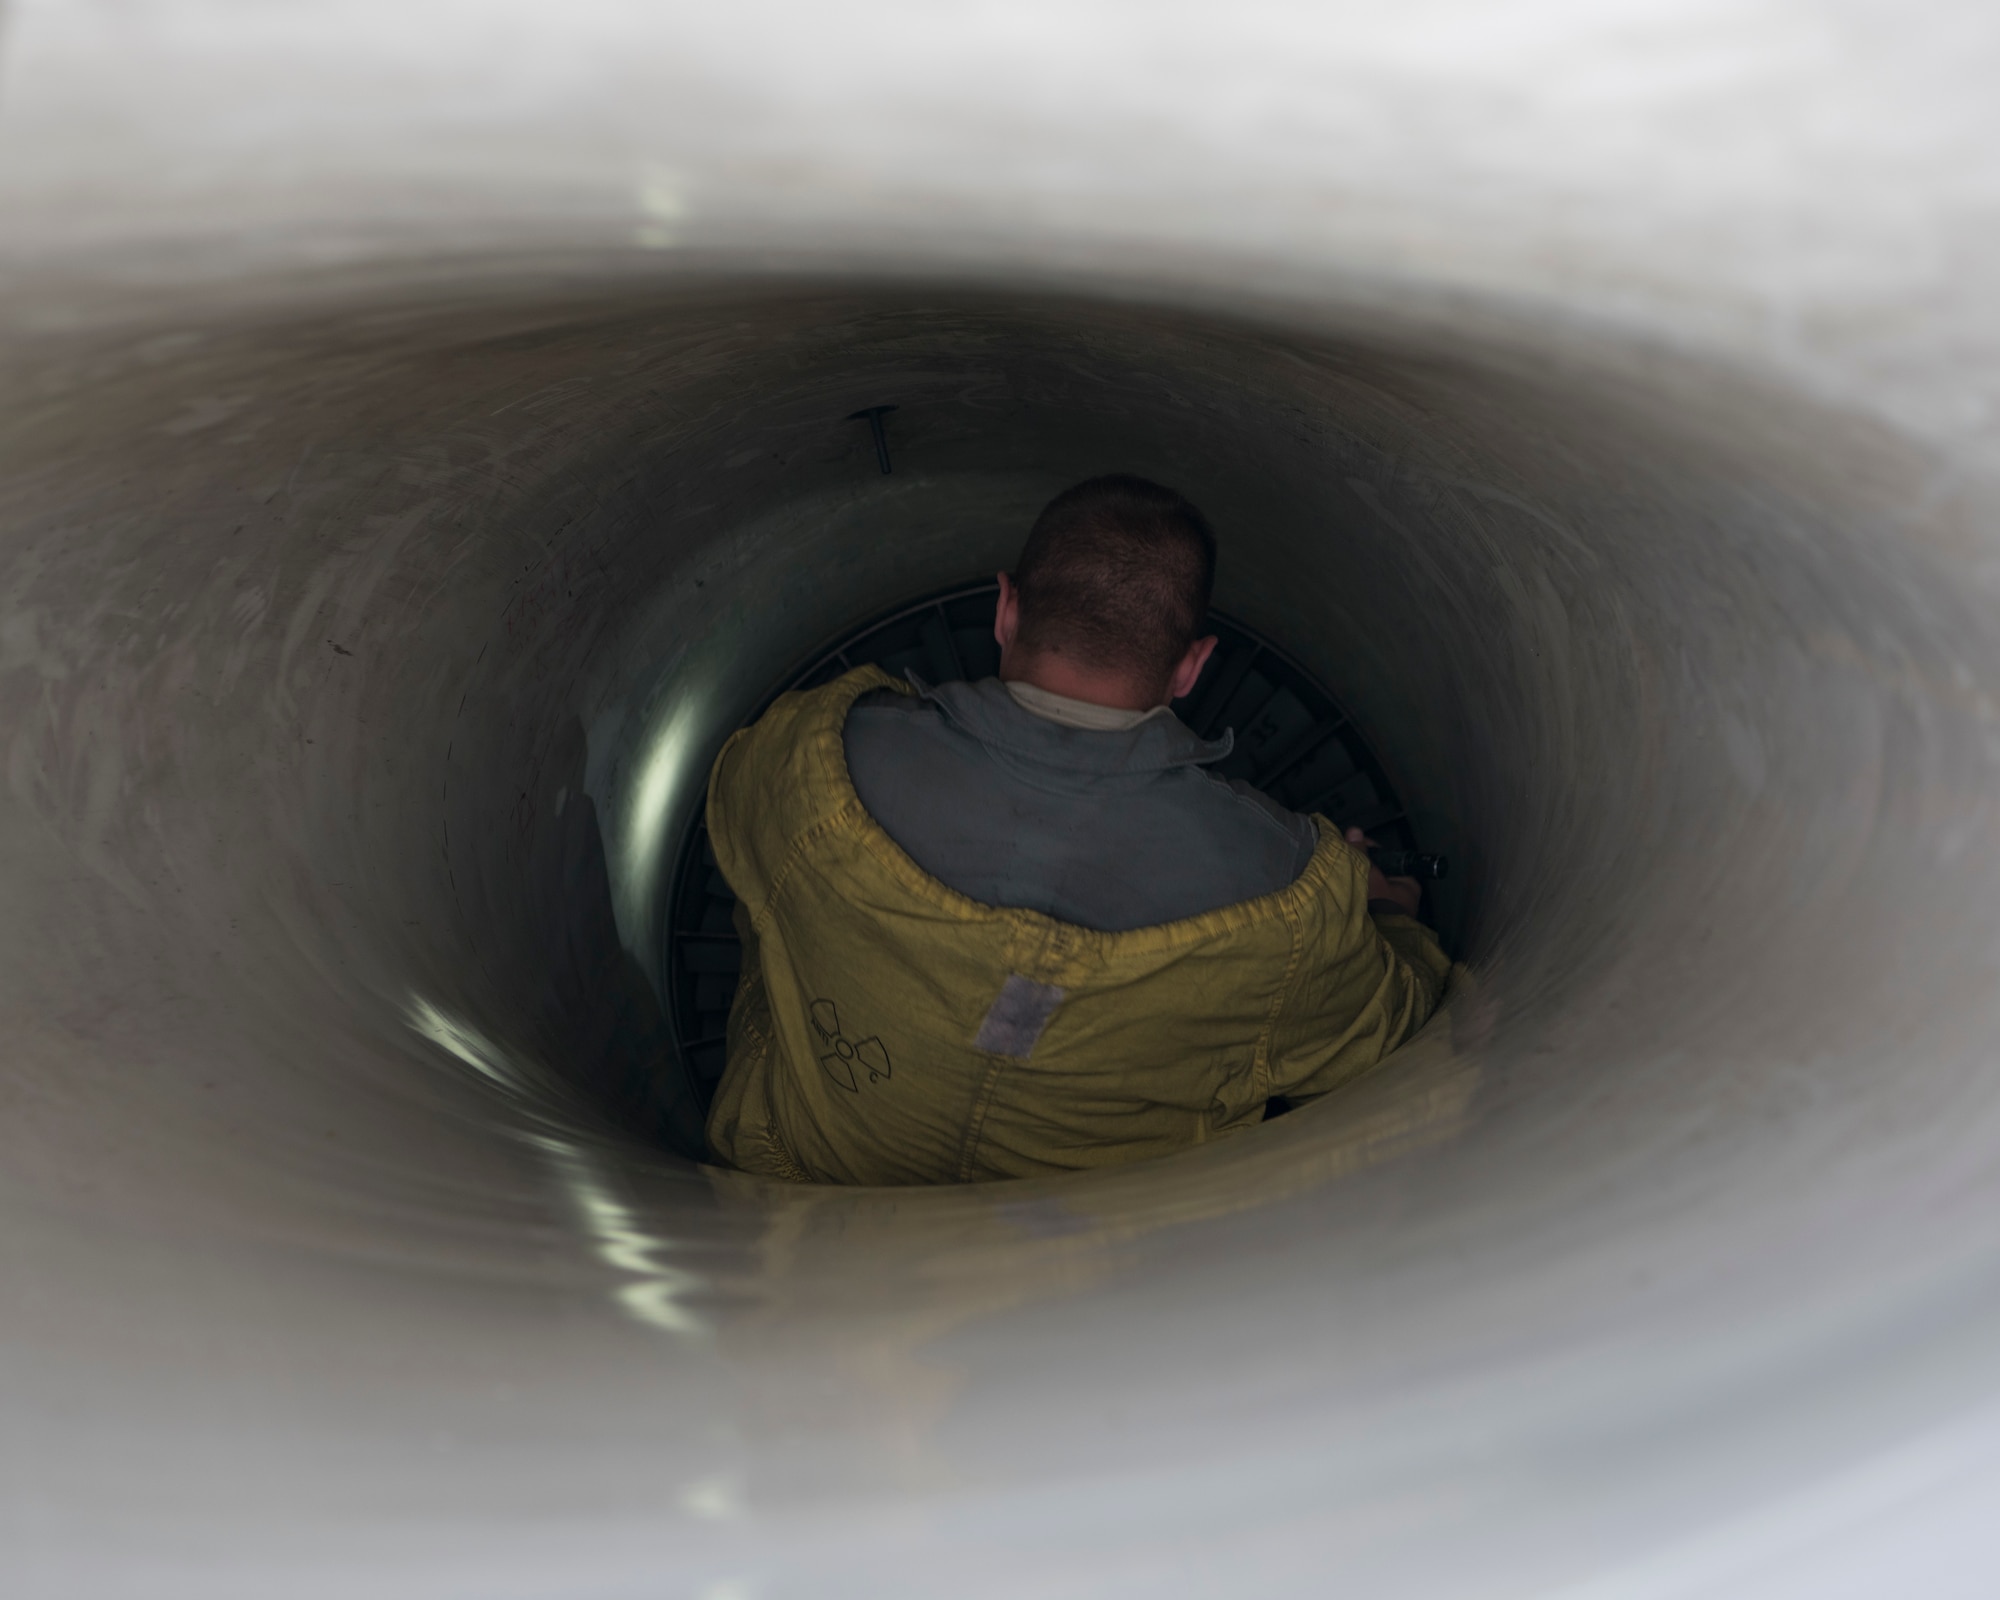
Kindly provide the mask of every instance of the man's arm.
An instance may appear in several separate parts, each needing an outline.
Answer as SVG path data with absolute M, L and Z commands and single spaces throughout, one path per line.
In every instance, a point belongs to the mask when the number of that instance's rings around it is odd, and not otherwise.
M 1413 970 L 1422 976 L 1442 953 L 1434 932 L 1424 924 L 1421 913 L 1422 885 L 1414 876 L 1386 876 L 1370 859 L 1367 907 L 1377 932 Z M 1357 827 L 1345 831 L 1346 841 L 1366 851 L 1374 851 L 1380 845 Z M 1424 1015 L 1435 1009 L 1438 996 L 1433 994 Z
M 1271 1094 L 1296 1101 L 1327 1093 L 1372 1067 L 1421 1028 L 1438 1005 L 1451 966 L 1434 933 L 1417 919 L 1422 887 L 1414 878 L 1387 878 L 1365 858 L 1370 842 L 1356 830 L 1347 830 L 1356 870 L 1346 908 L 1321 926 L 1318 948 L 1308 949 L 1286 1017 L 1273 1041 Z M 1354 903 L 1366 894 L 1366 913 Z
M 1422 886 L 1414 877 L 1388 877 L 1370 860 L 1368 872 L 1367 904 L 1371 914 L 1382 912 L 1397 913 L 1413 919 L 1420 918 Z M 1376 841 L 1370 838 L 1359 828 L 1349 828 L 1344 832 L 1347 842 L 1365 851 L 1371 851 L 1379 847 Z

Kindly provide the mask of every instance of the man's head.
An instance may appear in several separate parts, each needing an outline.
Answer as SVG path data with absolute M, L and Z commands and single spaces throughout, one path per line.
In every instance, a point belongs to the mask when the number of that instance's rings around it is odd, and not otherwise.
M 1121 475 L 1091 479 L 1062 493 L 1043 510 L 1033 526 L 1013 574 L 1003 574 L 995 634 L 1002 646 L 1002 676 L 1030 680 L 1061 694 L 1136 709 L 1164 703 L 1190 690 L 1216 641 L 1199 636 L 1210 598 L 1215 568 L 1215 538 L 1201 512 L 1175 492 L 1138 477 Z

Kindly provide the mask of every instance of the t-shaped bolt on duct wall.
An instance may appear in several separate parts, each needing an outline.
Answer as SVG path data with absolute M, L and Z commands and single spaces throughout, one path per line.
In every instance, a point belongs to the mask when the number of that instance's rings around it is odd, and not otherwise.
M 1990 273 L 1933 112 L 1990 132 L 1981 40 L 1818 30 L 1819 56 L 1770 55 L 1804 20 L 1744 13 L 1732 77 L 1677 28 L 1409 62 L 1371 169 L 1313 115 L 1396 57 L 1393 26 L 1248 17 L 1224 44 L 1164 22 L 1119 96 L 1036 100 L 1044 67 L 946 26 L 912 41 L 931 100 L 887 96 L 867 51 L 827 88 L 817 24 L 691 23 L 497 14 L 468 42 L 420 7 L 393 33 L 352 6 L 257 22 L 190 2 L 129 15 L 21 8 L 0 112 L 0 184 L 14 201 L 0 399 L 0 1013 L 8 1030 L 0 1136 L 6 1588 L 31 1595 L 1633 1594 L 1975 1592 L 1990 1569 L 1996 1387 L 1996 757 Z M 1107 468 L 1148 472 L 1191 493 L 1223 531 L 1222 607 L 1292 653 L 1349 708 L 1453 874 L 1445 914 L 1466 966 L 1443 1017 L 1359 1089 L 1179 1159 L 1059 1180 L 894 1193 L 775 1186 L 697 1167 L 693 1107 L 661 1062 L 663 897 L 708 751 L 805 651 L 892 603 L 991 574 L 1049 492 Z M 1824 93 L 1873 121 L 1881 170 L 1785 161 Z M 1764 162 L 1710 167 L 1670 111 L 1705 82 L 1701 125 L 1762 129 Z M 1527 131 L 1509 145 L 1458 119 L 1479 81 L 1515 89 Z M 870 144 L 813 96 L 870 93 L 871 127 L 935 135 Z M 892 474 L 851 414 L 894 398 Z M 1204 123 L 1237 83 L 1286 120 Z M 1053 127 L 1070 166 L 1011 165 Z M 1475 205 L 1440 150 L 1485 162 Z M 1889 245 L 1951 235 L 1921 271 Z

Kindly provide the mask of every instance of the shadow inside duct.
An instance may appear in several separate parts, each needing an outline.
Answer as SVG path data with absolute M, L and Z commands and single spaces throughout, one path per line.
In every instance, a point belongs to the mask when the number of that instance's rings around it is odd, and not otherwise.
M 580 722 L 567 722 L 551 751 L 555 792 L 563 797 L 554 825 L 534 829 L 523 863 L 531 924 L 538 938 L 542 987 L 523 1006 L 542 1057 L 622 1131 L 692 1159 L 703 1155 L 703 1106 L 652 982 L 620 939 L 613 907 L 606 851 L 597 807 L 585 790 L 586 739 Z

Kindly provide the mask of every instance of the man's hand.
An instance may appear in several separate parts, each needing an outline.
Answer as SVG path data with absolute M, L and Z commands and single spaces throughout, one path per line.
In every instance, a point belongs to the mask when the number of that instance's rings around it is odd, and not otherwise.
M 1367 897 L 1371 903 L 1379 900 L 1393 903 L 1406 914 L 1414 918 L 1419 914 L 1422 891 L 1420 883 L 1415 878 L 1386 876 L 1370 861 Z M 1348 828 L 1345 833 L 1346 841 L 1366 851 L 1376 847 L 1376 842 L 1358 828 Z

